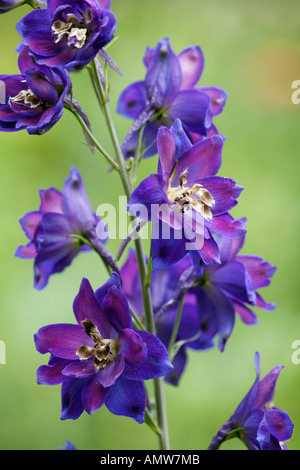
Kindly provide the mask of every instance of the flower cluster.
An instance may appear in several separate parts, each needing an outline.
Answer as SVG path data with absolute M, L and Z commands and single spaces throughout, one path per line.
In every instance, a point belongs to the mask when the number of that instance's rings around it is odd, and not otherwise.
M 177 386 L 187 365 L 188 351 L 204 351 L 216 345 L 222 353 L 233 332 L 237 315 L 247 326 L 259 322 L 253 307 L 271 311 L 275 305 L 264 300 L 259 291 L 269 285 L 277 267 L 258 256 L 241 253 L 246 238 L 246 218 L 234 219 L 230 212 L 236 205 L 243 188 L 229 177 L 219 175 L 226 138 L 216 128 L 212 118 L 223 111 L 228 95 L 220 86 L 198 86 L 204 67 L 204 53 L 198 45 L 187 47 L 178 54 L 172 49 L 169 38 L 162 38 L 154 48 L 147 47 L 143 60 L 146 70 L 145 78 L 127 86 L 118 99 L 117 112 L 133 122 L 122 143 L 118 142 L 108 105 L 109 81 L 99 59 L 119 73 L 118 67 L 104 49 L 114 38 L 117 22 L 109 0 L 46 0 L 0 1 L 0 14 L 27 3 L 34 9 L 17 22 L 16 28 L 22 39 L 17 49 L 20 74 L 0 76 L 6 94 L 0 105 L 0 132 L 26 131 L 39 136 L 50 130 L 62 117 L 64 109 L 71 111 L 82 127 L 88 142 L 120 175 L 127 198 L 128 217 L 152 224 L 151 255 L 146 258 L 139 232 L 141 222 L 135 228 L 135 249 L 130 248 L 126 261 L 119 268 L 118 263 L 132 236 L 123 239 L 116 258 L 105 248 L 110 236 L 91 206 L 79 170 L 73 166 L 61 192 L 53 187 L 40 191 L 40 208 L 21 217 L 20 224 L 30 242 L 17 248 L 16 257 L 34 260 L 34 287 L 39 290 L 46 287 L 51 276 L 64 270 L 81 251 L 93 250 L 99 255 L 108 272 L 107 281 L 94 291 L 88 279 L 83 278 L 73 305 L 76 324 L 60 323 L 41 327 L 34 337 L 37 352 L 50 355 L 48 363 L 37 368 L 38 384 L 61 385 L 61 419 L 77 419 L 85 410 L 89 415 L 105 405 L 111 413 L 131 418 L 138 423 L 146 422 L 166 442 L 161 380 Z M 256 354 L 257 377 L 253 386 L 232 416 L 214 437 L 210 449 L 217 449 L 223 441 L 238 436 L 250 450 L 287 449 L 282 443 L 292 437 L 293 425 L 288 414 L 270 404 L 281 367 L 277 365 L 263 380 L 259 378 L 259 354 Z M 93 87 L 106 119 L 115 152 L 112 158 L 94 136 L 87 116 L 74 97 L 71 74 L 86 68 L 89 72 Z M 134 187 L 138 165 L 146 158 L 158 154 L 157 172 L 149 175 Z M 152 410 L 147 383 L 150 379 L 155 381 L 156 405 Z M 76 449 L 67 440 L 65 450 Z

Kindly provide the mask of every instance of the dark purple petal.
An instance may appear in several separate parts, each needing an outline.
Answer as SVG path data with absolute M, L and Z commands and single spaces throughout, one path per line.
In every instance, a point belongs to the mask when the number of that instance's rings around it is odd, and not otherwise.
M 112 386 L 123 372 L 124 370 L 124 359 L 122 354 L 118 354 L 114 361 L 99 371 L 99 381 L 103 387 L 107 388 Z
M 202 330 L 205 325 L 204 331 L 206 336 L 211 336 L 214 331 L 219 334 L 218 344 L 220 351 L 223 352 L 228 339 L 232 332 L 235 322 L 235 314 L 233 306 L 229 299 L 218 289 L 212 285 L 209 285 L 205 288 L 201 288 L 197 289 L 198 305 L 198 310 L 200 318 L 200 324 L 202 324 Z
M 211 237 L 209 238 L 205 238 L 203 241 L 203 245 L 201 249 L 199 249 L 199 253 L 201 257 L 201 258 L 205 264 L 218 263 L 220 263 L 220 255 L 218 246 L 214 239 Z M 195 259 L 192 251 L 189 251 L 189 253 L 192 257 L 194 263 Z
M 84 345 L 93 346 L 94 344 L 91 338 L 87 336 L 83 328 L 77 325 L 71 324 L 56 324 L 43 327 L 34 335 L 34 339 L 37 351 L 43 354 L 48 352 L 63 359 L 78 360 L 76 352 L 80 346 Z
M 215 270 L 212 275 L 212 283 L 219 288 L 227 294 L 233 299 L 242 303 L 245 302 L 255 305 L 256 301 L 256 296 L 253 284 L 243 264 L 236 261 L 228 261 L 227 263 L 223 264 Z
M 182 72 L 182 79 L 181 90 L 193 88 L 199 80 L 202 74 L 204 66 L 204 56 L 202 51 L 199 46 L 190 46 L 182 51 L 178 56 Z
M 128 205 L 128 210 L 134 215 L 144 219 L 144 218 L 148 216 L 148 220 L 151 216 L 151 205 L 157 205 L 159 206 L 166 203 L 167 199 L 164 190 L 164 181 L 161 175 L 151 174 L 141 182 L 137 188 L 132 192 Z M 139 210 L 140 205 L 140 215 L 138 214 Z M 145 207 L 147 210 L 145 213 Z
M 173 136 L 171 132 L 168 128 L 164 127 L 160 127 L 157 136 L 157 145 L 159 156 L 159 164 L 158 173 L 164 177 L 166 173 L 169 177 L 173 170 L 175 163 L 175 153 L 176 149 L 174 140 Z
M 284 366 L 278 365 L 271 370 L 259 383 L 257 394 L 254 406 L 257 408 L 261 408 L 267 403 L 271 402 L 273 398 L 275 390 L 276 383 L 279 375 Z
M 25 72 L 26 82 L 29 87 L 37 97 L 46 102 L 56 102 L 58 99 L 58 92 L 55 86 L 48 81 L 42 73 L 34 70 L 30 70 Z
M 133 367 L 137 366 L 143 362 L 147 357 L 147 346 L 143 341 L 139 333 L 130 329 L 123 329 L 119 335 L 119 339 L 120 351 L 124 357 L 125 363 Z
M 195 183 L 204 178 L 216 175 L 221 165 L 222 159 L 222 151 L 224 140 L 219 136 L 212 136 L 196 144 L 189 150 L 179 157 L 172 186 L 179 186 L 179 178 L 183 171 L 188 170 L 187 175 L 187 180 L 190 187 Z
M 219 177 L 210 177 L 199 181 L 199 184 L 202 184 L 211 194 L 215 200 L 215 204 L 212 210 L 214 216 L 220 215 L 230 210 L 237 205 L 237 199 L 241 193 L 243 189 L 243 187 L 236 185 L 235 181 L 229 178 Z
M 67 178 L 62 191 L 63 197 L 63 202 L 64 212 L 76 233 L 89 233 L 95 225 L 95 216 L 89 200 L 86 193 L 80 173 L 74 166 L 71 169 L 69 178 Z
M 136 254 L 134 250 L 130 248 L 127 259 L 121 268 L 120 273 L 122 281 L 122 288 L 124 292 L 128 299 L 129 303 L 132 307 L 135 313 L 140 316 L 144 316 L 144 306 L 139 275 L 139 271 Z
M 87 413 L 91 414 L 102 406 L 105 402 L 107 396 L 108 390 L 103 387 L 99 381 L 99 376 L 96 374 L 87 381 L 83 388 L 81 396 L 82 404 L 84 408 Z
M 289 416 L 287 412 L 281 410 L 273 406 L 272 408 L 265 410 L 265 416 L 268 426 L 270 433 L 278 439 L 278 441 L 285 441 L 290 439 L 293 433 L 294 425 Z
M 222 112 L 226 102 L 228 96 L 226 92 L 222 89 L 218 87 L 213 87 L 206 86 L 202 87 L 197 87 L 197 91 L 207 94 L 210 99 L 212 114 L 214 116 L 219 114 Z
M 144 422 L 145 418 L 144 414 L 146 405 L 146 394 L 143 381 L 129 380 L 122 375 L 118 379 L 113 386 L 109 388 L 108 394 L 105 403 L 106 406 L 111 413 L 132 418 L 140 424 Z
M 88 379 L 70 379 L 62 383 L 61 394 L 62 407 L 61 414 L 61 420 L 70 419 L 76 420 L 81 414 L 84 410 L 82 403 L 81 395 L 84 388 L 86 384 Z
M 172 362 L 174 369 L 166 374 L 165 377 L 165 381 L 173 385 L 178 386 L 181 376 L 183 373 L 187 363 L 187 355 L 184 347 L 182 347 L 176 355 L 173 361 Z
M 139 81 L 132 84 L 127 87 L 122 93 L 119 98 L 117 106 L 116 111 L 123 116 L 130 119 L 137 119 L 146 106 L 147 98 L 145 84 L 143 81 Z
M 77 361 L 73 361 L 64 368 L 62 372 L 64 376 L 77 378 L 90 377 L 91 375 L 95 375 L 97 370 L 94 365 L 93 360 L 84 360 L 80 361 L 79 358 Z
M 187 255 L 186 246 L 186 242 L 182 237 L 177 239 L 176 231 L 170 228 L 170 238 L 160 239 L 156 239 L 152 238 L 151 248 L 152 254 L 152 266 L 153 270 L 156 270 L 166 268 L 178 262 Z
M 145 83 L 147 91 L 147 95 L 153 106 L 157 109 L 170 105 L 181 86 L 182 77 L 180 64 L 178 59 L 171 47 L 167 37 L 159 42 L 152 54 L 148 66 L 148 68 L 145 79 Z
M 212 121 L 210 109 L 210 101 L 208 96 L 195 90 L 184 90 L 179 92 L 168 111 L 168 116 L 173 119 L 179 118 L 187 129 L 191 132 L 206 136 L 208 131 L 211 127 Z
M 108 317 L 110 322 L 115 326 L 120 329 L 132 328 L 132 323 L 131 314 L 126 296 L 122 290 L 119 275 L 113 272 L 110 279 L 101 287 L 95 292 L 95 296 Z
M 135 330 L 146 346 L 148 355 L 146 359 L 138 365 L 134 365 L 126 364 L 123 374 L 127 378 L 133 380 L 147 380 L 163 376 L 172 370 L 173 368 L 170 362 L 168 353 L 164 345 L 157 337 L 146 331 Z
M 175 144 L 175 153 L 176 159 L 177 161 L 178 157 L 188 151 L 192 146 L 192 144 L 185 131 L 184 130 L 181 122 L 180 119 L 176 119 L 172 125 L 170 129 L 171 132 L 173 136 Z
M 205 220 L 205 224 L 208 229 L 213 232 L 229 238 L 236 238 L 241 236 L 246 233 L 245 225 L 239 221 L 241 220 L 234 220 L 232 216 L 228 213 L 223 214 L 218 216 L 213 217 L 212 220 Z
M 244 441 L 249 451 L 250 450 L 261 450 L 260 445 L 258 439 L 258 430 L 261 424 L 264 417 L 264 412 L 259 409 L 253 409 L 249 414 L 249 415 L 242 425 L 244 429 L 243 434 Z
M 110 338 L 111 332 L 111 326 L 108 318 L 106 314 L 102 309 L 90 284 L 87 279 L 83 278 L 80 287 L 79 291 L 74 301 L 73 306 L 73 310 L 77 321 L 80 326 L 81 322 L 87 319 L 96 325 L 100 333 L 103 338 Z
M 81 247 L 71 239 L 55 243 L 49 243 L 49 245 L 45 244 L 44 250 L 39 250 L 35 259 L 34 266 L 34 287 L 39 290 L 43 289 L 47 284 L 51 275 L 61 272 L 72 263 L 73 260 L 81 250 Z M 47 215 L 51 215 L 49 212 Z
M 37 373 L 37 383 L 45 385 L 55 385 L 59 384 L 68 379 L 62 372 L 63 370 L 70 362 L 69 360 L 57 358 L 58 357 L 51 357 L 48 365 L 43 365 L 38 368 Z

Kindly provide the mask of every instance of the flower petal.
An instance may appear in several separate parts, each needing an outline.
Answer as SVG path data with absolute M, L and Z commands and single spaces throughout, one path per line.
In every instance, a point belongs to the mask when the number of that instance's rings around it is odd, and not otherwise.
M 178 56 L 182 71 L 182 79 L 181 90 L 192 88 L 196 85 L 200 78 L 202 74 L 204 67 L 204 56 L 202 51 L 199 46 L 190 46 L 182 51 Z
M 219 114 L 222 112 L 226 102 L 228 95 L 224 90 L 218 87 L 206 86 L 202 87 L 197 87 L 197 90 L 208 95 L 210 99 L 212 114 L 214 116 Z
M 146 106 L 147 98 L 145 84 L 143 81 L 139 81 L 132 84 L 127 87 L 121 94 L 118 101 L 116 111 L 123 116 L 130 119 L 137 119 Z
M 74 301 L 73 306 L 73 310 L 77 321 L 80 326 L 81 322 L 87 319 L 91 321 L 98 329 L 100 333 L 103 338 L 110 338 L 111 332 L 111 326 L 108 318 L 106 314 L 101 307 L 91 286 L 89 281 L 83 277 L 80 287 L 79 291 Z
M 121 329 L 132 328 L 132 320 L 127 298 L 122 290 L 119 275 L 113 272 L 110 279 L 101 287 L 95 292 L 95 296 L 108 317 L 110 322 L 114 324 L 117 328 Z
M 158 44 L 152 54 L 148 65 L 148 69 L 146 74 L 145 81 L 148 97 L 151 101 L 153 106 L 158 109 L 170 104 L 179 90 L 180 89 L 182 77 L 180 64 L 176 54 L 175 54 L 170 45 L 168 37 L 158 42 Z
M 219 136 L 213 136 L 199 142 L 193 146 L 186 152 L 179 157 L 172 186 L 179 186 L 179 177 L 187 168 L 187 179 L 189 186 L 198 183 L 199 180 L 210 176 L 214 176 L 218 172 L 222 162 L 222 151 L 224 140 Z
M 37 351 L 43 354 L 49 352 L 55 356 L 65 359 L 78 360 L 76 352 L 81 345 L 88 345 L 93 346 L 94 344 L 92 340 L 87 336 L 83 328 L 78 325 L 70 324 L 55 324 L 53 325 L 45 326 L 39 329 L 38 332 L 34 335 L 34 339 Z
M 168 116 L 173 119 L 179 118 L 185 127 L 191 132 L 206 136 L 212 124 L 212 119 L 210 109 L 210 102 L 209 98 L 206 94 L 193 90 L 184 90 L 179 92 L 168 111 Z
M 247 271 L 250 276 L 254 286 L 256 289 L 266 287 L 270 284 L 272 276 L 273 276 L 277 269 L 277 267 L 272 265 L 268 262 L 263 260 L 261 257 L 252 255 L 237 255 L 236 260 L 243 264 L 247 270 Z
M 123 374 L 126 378 L 133 380 L 147 380 L 163 376 L 172 370 L 173 368 L 170 362 L 168 353 L 164 345 L 157 337 L 146 331 L 135 330 L 147 347 L 147 357 L 144 361 L 137 365 L 126 364 Z
M 83 388 L 81 396 L 82 404 L 85 410 L 89 414 L 91 414 L 102 406 L 105 402 L 107 396 L 108 390 L 103 387 L 100 382 L 98 374 L 96 374 L 87 381 Z
M 69 379 L 63 383 L 61 389 L 61 397 L 62 405 L 61 416 L 61 420 L 71 419 L 75 420 L 81 415 L 84 409 L 82 403 L 81 397 L 82 391 L 85 386 L 88 379 Z
M 129 380 L 122 375 L 115 383 L 109 390 L 105 403 L 106 406 L 111 413 L 132 418 L 140 424 L 144 422 L 145 418 L 144 414 L 146 406 L 146 394 L 143 381 Z

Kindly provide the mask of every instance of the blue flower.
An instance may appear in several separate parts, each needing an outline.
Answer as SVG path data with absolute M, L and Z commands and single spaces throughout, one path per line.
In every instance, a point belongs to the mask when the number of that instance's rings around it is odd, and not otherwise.
M 221 136 L 215 136 L 209 137 L 193 145 L 186 136 L 180 121 L 176 120 L 171 129 L 160 127 L 157 137 L 157 142 L 159 157 L 158 172 L 145 178 L 133 192 L 129 200 L 128 209 L 132 214 L 153 223 L 152 246 L 153 269 L 163 269 L 177 262 L 189 253 L 198 272 L 202 271 L 202 264 L 220 263 L 220 253 L 215 238 L 216 234 L 233 239 L 246 232 L 244 225 L 239 221 L 234 220 L 229 212 L 237 203 L 237 199 L 243 188 L 237 185 L 233 179 L 217 176 L 222 162 L 222 150 L 224 141 Z
M 116 18 L 110 10 L 101 8 L 97 0 L 70 1 L 66 4 L 63 0 L 48 0 L 46 9 L 32 11 L 17 23 L 16 28 L 23 39 L 23 43 L 29 47 L 31 53 L 38 64 L 44 64 L 50 67 L 62 66 L 71 70 L 84 68 L 113 37 L 116 29 Z M 110 2 L 104 1 L 105 6 L 110 6 Z
M 158 337 L 168 348 L 176 318 L 180 299 L 184 295 L 184 299 L 179 330 L 175 341 L 186 341 L 178 351 L 172 363 L 174 368 L 164 379 L 177 386 L 187 363 L 187 349 L 202 350 L 214 347 L 217 336 L 219 349 L 223 352 L 235 325 L 236 313 L 246 325 L 254 324 L 259 321 L 251 308 L 256 307 L 269 311 L 274 309 L 275 305 L 264 300 L 258 290 L 269 285 L 276 268 L 258 256 L 238 254 L 245 241 L 245 234 L 236 239 L 232 240 L 225 238 L 219 240 L 221 255 L 221 263 L 213 265 L 203 265 L 203 275 L 199 278 L 195 272 L 190 258 L 186 257 L 166 269 L 152 271 L 150 289 Z M 134 250 L 130 250 L 126 261 L 120 271 L 123 289 L 134 311 L 140 318 L 144 319 L 144 311 L 137 259 Z
M 73 306 L 77 324 L 59 324 L 42 327 L 35 335 L 36 348 L 41 353 L 51 353 L 48 365 L 40 366 L 37 372 L 38 383 L 47 385 L 62 384 L 62 408 L 61 419 L 77 419 L 84 410 L 90 415 L 105 404 L 111 413 L 132 418 L 142 424 L 145 418 L 146 392 L 143 381 L 163 376 L 172 369 L 166 349 L 157 337 L 147 332 L 134 329 L 127 299 L 121 288 L 119 276 L 114 272 L 108 281 L 94 293 L 88 279 L 83 279 Z
M 51 68 L 36 64 L 28 53 L 28 47 L 23 47 L 19 56 L 19 67 L 21 74 L 17 75 L 0 75 L 0 79 L 5 87 L 5 95 L 4 99 L 0 104 L 0 131 L 7 132 L 13 132 L 26 129 L 29 134 L 43 134 L 51 129 L 58 121 L 62 115 L 66 98 L 71 88 L 71 81 L 68 73 L 63 68 Z
M 283 411 L 276 407 L 272 402 L 278 377 L 283 367 L 279 365 L 273 368 L 264 378 L 260 380 L 259 358 L 259 352 L 255 356 L 256 380 L 248 393 L 239 405 L 231 417 L 220 429 L 213 439 L 208 450 L 216 450 L 225 441 L 233 437 L 237 437 L 243 441 L 248 450 L 288 450 L 287 446 L 283 443 L 291 438 L 294 426 L 287 412 Z
M 98 251 L 102 252 L 102 245 L 96 234 L 96 230 L 99 226 L 100 222 L 93 210 L 86 194 L 80 173 L 76 168 L 72 167 L 69 178 L 65 182 L 62 192 L 54 188 L 40 191 L 41 204 L 39 210 L 27 213 L 19 222 L 30 241 L 26 246 L 19 246 L 15 256 L 26 259 L 34 258 L 34 287 L 40 290 L 44 288 L 47 284 L 50 276 L 64 270 L 80 252 L 89 249 L 76 235 L 86 238 Z
M 147 150 L 143 156 L 149 157 L 157 153 L 156 137 L 159 127 L 164 126 L 170 127 L 175 120 L 179 118 L 191 141 L 195 143 L 204 137 L 219 134 L 212 122 L 212 117 L 222 112 L 227 98 L 225 91 L 217 87 L 196 87 L 204 67 L 204 56 L 199 46 L 190 46 L 177 55 L 170 46 L 169 39 L 165 38 L 158 43 L 155 49 L 148 47 L 143 60 L 147 70 L 144 81 L 139 81 L 130 85 L 122 92 L 117 105 L 117 112 L 127 118 L 135 120 L 132 128 L 124 140 L 123 144 L 125 159 L 134 156 L 138 137 L 138 130 L 144 125 L 143 137 Z

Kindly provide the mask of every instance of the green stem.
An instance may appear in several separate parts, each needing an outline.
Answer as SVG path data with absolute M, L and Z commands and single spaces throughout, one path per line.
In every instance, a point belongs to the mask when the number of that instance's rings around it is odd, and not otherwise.
M 125 194 L 129 200 L 133 189 L 130 181 L 125 162 L 113 121 L 105 94 L 105 90 L 103 88 L 97 72 L 95 61 L 93 61 L 92 66 L 94 81 L 102 100 L 102 109 L 110 135 L 114 148 L 117 162 L 119 167 L 119 171 Z M 147 285 L 147 268 L 143 244 L 141 238 L 134 239 L 138 264 L 141 283 L 147 331 L 153 334 L 156 334 L 150 289 Z M 164 385 L 163 378 L 154 379 L 154 386 L 158 425 L 161 431 L 159 438 L 161 450 L 169 450 L 169 443 L 167 419 L 164 392 Z
M 178 332 L 180 324 L 182 313 L 184 301 L 185 296 L 183 295 L 180 300 L 179 303 L 178 309 L 175 322 L 170 340 L 168 348 L 169 355 L 171 356 L 171 354 Z
M 65 109 L 69 110 L 75 117 L 81 126 L 82 128 L 89 138 L 94 145 L 96 149 L 100 154 L 106 161 L 111 166 L 116 170 L 119 171 L 119 167 L 116 163 L 105 150 L 97 140 L 93 134 L 79 114 L 76 113 L 76 112 L 71 106 L 65 105 Z

